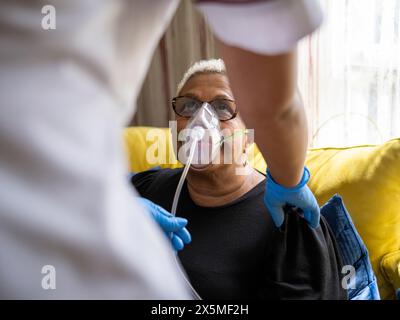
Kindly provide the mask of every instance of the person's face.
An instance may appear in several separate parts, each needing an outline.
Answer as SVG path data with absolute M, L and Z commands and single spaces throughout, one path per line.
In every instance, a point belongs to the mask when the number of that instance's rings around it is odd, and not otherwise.
M 203 74 L 198 74 L 189 79 L 184 86 L 178 96 L 184 96 L 194 98 L 200 101 L 207 102 L 217 99 L 223 99 L 234 100 L 234 98 L 226 75 L 215 73 L 207 73 Z M 224 148 L 233 147 L 232 163 L 243 153 L 243 149 L 246 144 L 246 136 L 242 134 L 226 141 L 220 148 L 220 164 L 210 164 L 202 168 L 202 170 L 215 168 L 224 163 Z M 238 130 L 243 133 L 245 127 L 239 116 L 237 116 L 230 120 L 219 122 L 222 133 L 224 137 L 231 135 Z M 186 127 L 190 119 L 176 115 L 177 127 L 178 133 Z

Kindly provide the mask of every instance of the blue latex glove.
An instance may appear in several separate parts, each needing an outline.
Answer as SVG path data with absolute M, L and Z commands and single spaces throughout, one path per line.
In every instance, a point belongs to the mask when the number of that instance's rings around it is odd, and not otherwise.
M 191 243 L 191 235 L 185 227 L 188 222 L 185 218 L 175 217 L 170 213 L 161 207 L 149 200 L 145 198 L 139 197 L 138 199 L 148 210 L 151 213 L 152 217 L 158 224 L 170 240 L 172 245 L 175 250 L 182 250 L 185 244 Z
M 266 191 L 264 197 L 264 202 L 276 226 L 279 227 L 283 224 L 285 214 L 283 208 L 284 206 L 289 205 L 296 207 L 302 211 L 303 217 L 308 223 L 311 228 L 315 228 L 319 225 L 320 215 L 320 211 L 319 206 L 313 194 L 307 185 L 310 177 L 309 169 L 304 168 L 304 173 L 302 178 L 298 185 L 292 188 L 287 188 L 280 185 L 274 181 L 268 169 L 267 171 L 266 186 Z

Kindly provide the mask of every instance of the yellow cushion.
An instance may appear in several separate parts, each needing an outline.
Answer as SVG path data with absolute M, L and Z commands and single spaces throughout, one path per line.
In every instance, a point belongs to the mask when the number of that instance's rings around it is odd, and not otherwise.
M 400 250 L 393 252 L 387 254 L 382 258 L 380 268 L 387 283 L 391 284 L 393 289 L 397 289 L 400 288 Z M 388 290 L 390 291 L 390 287 Z
M 327 148 L 310 150 L 306 163 L 312 175 L 309 185 L 317 197 L 319 204 L 323 204 L 335 193 L 340 193 L 358 231 L 367 246 L 373 268 L 378 279 L 378 284 L 382 299 L 395 298 L 395 287 L 400 278 L 390 271 L 392 267 L 387 264 L 380 264 L 382 259 L 386 254 L 398 251 L 400 247 L 400 139 L 395 139 L 378 146 L 361 146 L 346 148 Z M 393 276 L 390 278 L 384 275 L 389 272 Z
M 124 130 L 124 142 L 128 156 L 129 165 L 132 172 L 139 172 L 147 170 L 153 167 L 159 166 L 162 168 L 172 168 L 183 167 L 176 159 L 171 142 L 171 137 L 169 128 L 139 127 L 131 127 Z
M 307 156 L 306 164 L 311 173 L 310 188 L 314 193 L 320 205 L 324 204 L 328 199 L 336 193 L 341 195 L 358 231 L 366 244 L 370 254 L 371 262 L 378 280 L 381 297 L 385 299 L 395 298 L 395 290 L 400 284 L 400 146 L 400 139 L 393 139 L 381 145 L 373 146 L 360 146 L 345 148 L 332 148 L 310 149 Z M 143 171 L 156 166 L 173 168 L 182 166 L 176 161 L 168 128 L 157 129 L 146 127 L 125 128 L 124 137 L 129 157 L 130 169 L 135 172 Z M 265 172 L 266 164 L 261 154 L 255 145 L 250 150 L 249 162 L 258 170 Z

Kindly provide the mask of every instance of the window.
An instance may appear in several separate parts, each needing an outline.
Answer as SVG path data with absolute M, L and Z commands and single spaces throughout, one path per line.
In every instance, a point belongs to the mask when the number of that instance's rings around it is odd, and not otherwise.
M 311 147 L 332 146 L 342 146 L 380 143 L 395 137 L 400 137 L 400 0 L 321 0 L 325 13 L 325 22 L 321 29 L 301 42 L 299 49 L 299 86 L 309 115 Z

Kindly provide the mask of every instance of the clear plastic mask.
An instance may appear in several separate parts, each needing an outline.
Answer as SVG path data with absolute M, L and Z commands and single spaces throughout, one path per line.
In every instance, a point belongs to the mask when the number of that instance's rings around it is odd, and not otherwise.
M 193 116 L 189 121 L 185 129 L 184 129 L 179 133 L 178 140 L 184 142 L 178 153 L 178 159 L 184 164 L 186 164 L 190 153 L 190 148 L 195 144 L 194 155 L 191 164 L 194 167 L 204 167 L 214 162 L 219 154 L 220 150 L 221 141 L 220 126 L 218 117 L 214 110 L 208 103 L 204 102 L 202 106 Z

